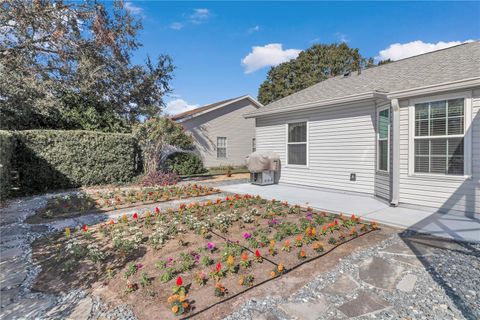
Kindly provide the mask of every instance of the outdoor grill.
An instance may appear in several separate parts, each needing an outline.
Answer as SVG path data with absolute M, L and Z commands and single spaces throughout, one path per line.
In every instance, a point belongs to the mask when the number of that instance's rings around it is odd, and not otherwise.
M 280 169 L 280 158 L 276 153 L 272 152 L 262 152 L 258 151 L 254 152 L 248 156 L 246 161 L 248 169 L 250 173 L 250 183 L 258 185 L 268 185 L 272 184 L 277 183 L 279 177 Z

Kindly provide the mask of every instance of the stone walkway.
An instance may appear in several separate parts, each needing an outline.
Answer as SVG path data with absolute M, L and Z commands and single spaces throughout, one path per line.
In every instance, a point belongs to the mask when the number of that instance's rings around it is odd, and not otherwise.
M 418 319 L 480 319 L 480 295 L 478 291 L 480 287 L 480 245 L 446 241 L 436 238 L 405 233 L 400 235 L 396 235 L 366 251 L 354 253 L 339 263 L 334 271 L 321 274 L 300 290 L 287 297 L 272 296 L 259 300 L 250 300 L 237 311 L 228 317 L 229 320 L 246 319 L 268 320 L 285 319 Z
M 128 308 L 122 306 L 113 310 L 108 310 L 99 300 L 89 296 L 86 292 L 72 288 L 70 292 L 56 295 L 31 292 L 32 283 L 40 270 L 40 266 L 33 263 L 31 256 L 31 243 L 38 238 L 54 232 L 62 231 L 66 227 L 74 228 L 85 224 L 90 225 L 104 221 L 112 218 L 116 219 L 125 214 L 147 210 L 154 211 L 156 206 L 163 210 L 170 208 L 178 208 L 179 204 L 183 202 L 214 200 L 224 194 L 218 194 L 207 196 L 148 205 L 113 211 L 106 213 L 85 215 L 72 218 L 34 225 L 23 222 L 26 218 L 45 205 L 49 198 L 68 193 L 57 193 L 15 200 L 0 210 L 0 291 L 1 319 L 104 319 L 136 319 Z

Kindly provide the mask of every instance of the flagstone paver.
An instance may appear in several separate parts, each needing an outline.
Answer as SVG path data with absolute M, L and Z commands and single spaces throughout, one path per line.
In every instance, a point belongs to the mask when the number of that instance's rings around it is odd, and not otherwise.
M 359 268 L 359 276 L 361 280 L 369 284 L 378 288 L 390 290 L 394 288 L 399 280 L 402 273 L 404 269 L 401 265 L 392 263 L 382 258 L 377 257 L 373 257 L 368 259 L 361 264 Z
M 401 281 L 397 284 L 396 288 L 404 292 L 410 292 L 413 290 L 417 280 L 417 276 L 409 274 L 403 277 Z
M 370 292 L 366 291 L 361 291 L 356 298 L 345 303 L 338 307 L 340 311 L 349 317 L 356 317 L 364 315 L 373 313 L 391 306 L 389 304 L 389 303 L 382 298 Z M 321 313 L 317 313 L 318 316 Z
M 295 317 L 300 320 L 315 320 L 318 314 L 322 314 L 326 312 L 330 306 L 330 304 L 322 295 L 320 298 L 313 301 L 296 303 L 295 302 L 291 302 L 283 304 L 278 307 L 287 313 L 287 314 Z

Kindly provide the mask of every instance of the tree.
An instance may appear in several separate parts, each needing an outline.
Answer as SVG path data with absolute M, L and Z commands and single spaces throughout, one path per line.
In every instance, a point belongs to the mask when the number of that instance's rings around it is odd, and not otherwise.
M 180 151 L 191 150 L 193 147 L 193 140 L 190 134 L 186 133 L 182 125 L 175 122 L 168 118 L 163 117 L 161 118 L 152 118 L 147 120 L 143 123 L 134 126 L 133 133 L 141 147 L 144 160 L 145 170 L 148 173 L 159 171 L 162 160 L 165 160 L 169 155 Z
M 351 48 L 345 43 L 339 44 L 316 44 L 299 54 L 297 58 L 281 64 L 270 69 L 267 75 L 267 79 L 260 85 L 258 96 L 258 100 L 263 104 L 267 104 L 301 90 L 326 79 L 332 77 L 342 74 L 347 71 L 355 71 L 373 65 L 373 59 L 366 59 L 361 56 L 358 48 Z
M 164 104 L 163 96 L 171 91 L 170 84 L 174 67 L 169 56 L 161 55 L 153 62 L 148 56 L 144 65 L 136 65 L 131 62 L 131 54 L 142 45 L 137 39 L 138 31 L 142 29 L 141 21 L 130 14 L 122 1 L 115 1 L 110 11 L 102 4 L 94 0 L 79 2 L 44 0 L 27 1 L 21 0 L 5 0 L 0 5 L 0 115 L 1 119 L 0 128 L 11 129 L 46 128 L 87 129 L 107 131 L 129 131 L 131 126 L 144 118 L 159 115 Z
M 389 58 L 385 60 L 380 60 L 377 65 L 379 66 L 382 65 L 387 64 L 392 62 L 394 61 Z

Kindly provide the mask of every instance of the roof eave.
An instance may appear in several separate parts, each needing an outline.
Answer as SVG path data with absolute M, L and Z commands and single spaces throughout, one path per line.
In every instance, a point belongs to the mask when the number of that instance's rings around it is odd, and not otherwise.
M 367 92 L 333 99 L 322 100 L 309 103 L 295 105 L 262 112 L 261 108 L 257 111 L 252 112 L 244 115 L 245 118 L 254 118 L 262 116 L 285 113 L 288 113 L 306 109 L 310 109 L 314 108 L 332 106 L 351 103 L 356 102 L 360 102 L 365 100 L 380 99 L 387 99 L 387 93 L 380 91 L 371 91 Z
M 257 108 L 263 107 L 263 105 L 249 95 L 244 95 L 235 99 L 222 104 L 215 107 L 190 115 L 174 120 L 175 122 L 180 123 L 193 118 L 201 115 L 218 109 L 236 102 L 240 101 L 244 99 L 247 99 Z

